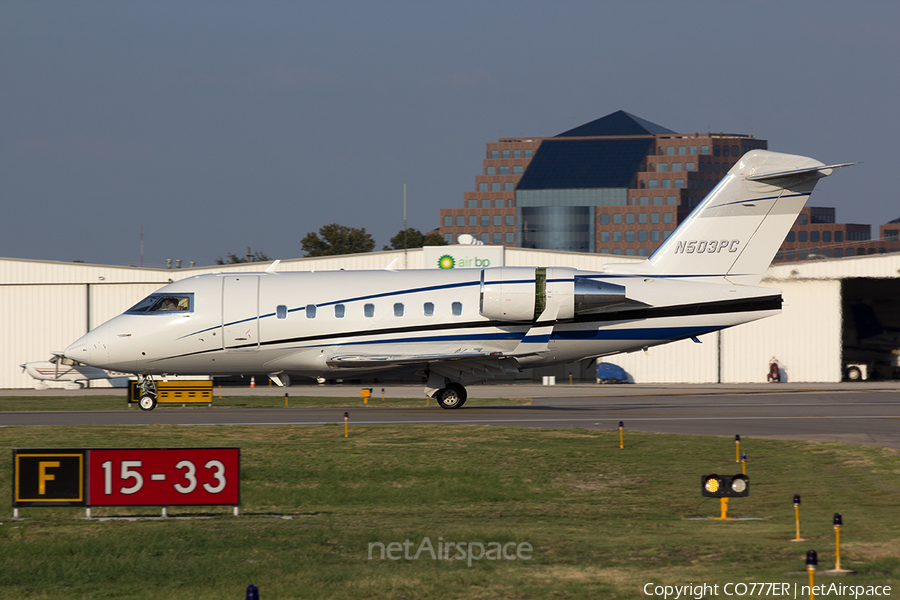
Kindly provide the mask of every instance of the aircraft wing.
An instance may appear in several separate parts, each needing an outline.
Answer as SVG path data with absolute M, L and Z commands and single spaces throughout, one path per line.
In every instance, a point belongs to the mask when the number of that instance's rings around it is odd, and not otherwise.
M 503 357 L 501 353 L 453 353 L 449 354 L 417 355 L 360 355 L 362 354 L 332 356 L 326 360 L 326 364 L 332 369 L 349 368 L 385 368 L 395 366 L 405 366 L 424 365 L 434 362 L 441 362 L 486 359 Z
M 411 355 L 407 356 L 397 355 L 388 356 L 366 355 L 352 355 L 334 356 L 326 360 L 326 364 L 333 369 L 347 368 L 379 370 L 388 370 L 392 368 L 418 366 L 427 367 L 429 371 L 443 375 L 465 383 L 471 383 L 505 374 L 518 372 L 522 369 L 514 357 L 496 353 L 458 353 L 438 355 Z

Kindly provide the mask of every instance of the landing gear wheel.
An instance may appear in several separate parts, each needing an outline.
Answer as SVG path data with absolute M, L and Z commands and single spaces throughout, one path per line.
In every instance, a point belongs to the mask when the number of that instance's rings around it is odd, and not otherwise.
M 138 404 L 141 410 L 146 411 L 152 411 L 157 405 L 157 401 L 154 397 L 147 395 L 142 396 Z
M 457 409 L 463 406 L 467 398 L 466 388 L 458 383 L 451 383 L 445 388 L 438 391 L 435 397 L 439 405 L 445 409 Z
M 857 382 L 862 380 L 862 372 L 858 367 L 852 366 L 847 369 L 846 374 L 846 379 L 852 382 Z

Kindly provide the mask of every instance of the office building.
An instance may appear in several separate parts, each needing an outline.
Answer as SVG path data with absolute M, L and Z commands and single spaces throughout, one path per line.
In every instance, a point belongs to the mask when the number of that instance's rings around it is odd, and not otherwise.
M 715 185 L 745 151 L 767 148 L 766 142 L 749 135 L 718 133 L 680 134 L 627 113 L 619 111 L 552 137 L 508 138 L 488 144 L 482 173 L 476 177 L 476 190 L 465 194 L 463 208 L 440 209 L 440 232 L 449 243 L 462 233 L 472 234 L 485 243 L 550 250 L 591 252 L 640 256 L 648 256 Z
M 454 243 L 459 234 L 470 234 L 488 245 L 648 257 L 720 180 L 746 151 L 767 148 L 767 142 L 745 134 L 713 133 L 678 133 L 620 110 L 552 137 L 505 138 L 487 145 L 482 171 L 475 179 L 475 191 L 465 192 L 463 208 L 440 209 L 440 232 L 448 243 Z M 878 239 L 872 239 L 870 225 L 836 223 L 834 208 L 806 207 L 801 213 L 774 261 L 802 260 L 900 251 L 900 219 L 882 226 Z

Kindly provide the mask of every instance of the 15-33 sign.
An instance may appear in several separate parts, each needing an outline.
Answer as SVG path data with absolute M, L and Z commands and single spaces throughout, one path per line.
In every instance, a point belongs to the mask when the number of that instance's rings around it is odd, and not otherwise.
M 60 505 L 121 506 L 240 505 L 240 448 L 188 448 L 184 449 L 118 449 L 14 450 L 14 506 Z
M 160 505 L 165 506 L 190 505 L 239 504 L 239 448 L 196 448 L 192 449 L 127 449 L 91 450 L 88 459 L 89 484 L 88 497 L 90 506 Z

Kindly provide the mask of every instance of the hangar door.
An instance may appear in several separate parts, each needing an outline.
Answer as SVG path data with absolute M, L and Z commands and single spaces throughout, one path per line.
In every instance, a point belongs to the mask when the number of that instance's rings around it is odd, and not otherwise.
M 844 364 L 867 364 L 869 379 L 900 379 L 900 278 L 851 278 L 842 280 L 843 341 L 842 360 Z
M 259 349 L 259 275 L 254 275 L 223 276 L 222 335 L 224 349 L 240 351 L 255 351 Z

